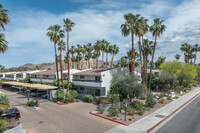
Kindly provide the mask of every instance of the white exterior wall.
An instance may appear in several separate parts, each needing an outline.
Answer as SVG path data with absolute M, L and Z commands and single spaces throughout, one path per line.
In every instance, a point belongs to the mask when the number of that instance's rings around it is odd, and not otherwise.
M 106 91 L 106 96 L 110 90 L 110 87 L 112 79 L 115 74 L 120 75 L 128 75 L 129 73 L 129 69 L 127 68 L 114 68 L 116 69 L 112 69 L 107 71 L 101 72 L 102 87 L 105 87 Z

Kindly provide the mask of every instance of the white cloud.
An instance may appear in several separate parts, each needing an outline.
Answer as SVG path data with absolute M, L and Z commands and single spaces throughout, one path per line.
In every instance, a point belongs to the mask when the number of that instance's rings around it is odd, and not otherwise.
M 100 39 L 106 39 L 112 44 L 117 44 L 120 48 L 120 53 L 115 57 L 117 58 L 126 55 L 126 51 L 131 48 L 131 36 L 124 38 L 121 34 L 120 26 L 124 21 L 123 15 L 129 12 L 138 13 L 150 20 L 151 25 L 154 17 L 159 17 L 166 20 L 164 24 L 168 27 L 167 28 L 164 34 L 158 41 L 158 45 L 156 53 L 156 58 L 159 56 L 166 56 L 168 60 L 174 59 L 174 55 L 177 53 L 181 53 L 179 49 L 181 43 L 186 42 L 193 44 L 200 42 L 199 34 L 200 32 L 200 13 L 199 5 L 200 7 L 200 2 L 197 0 L 188 1 L 188 0 L 178 5 L 172 1 L 165 1 L 157 0 L 152 2 L 146 1 L 142 1 L 142 3 L 137 2 L 133 3 L 133 2 L 113 1 L 104 0 L 96 5 L 84 6 L 84 8 L 74 12 L 69 12 L 61 14 L 54 14 L 44 11 L 26 10 L 28 11 L 18 11 L 11 13 L 11 23 L 6 28 L 6 35 L 9 42 L 9 49 L 7 53 L 2 56 L 1 62 L 3 62 L 6 67 L 18 66 L 28 62 L 36 63 L 54 61 L 53 43 L 49 41 L 49 40 L 46 36 L 47 29 L 50 25 L 57 24 L 63 25 L 63 18 L 69 18 L 76 23 L 70 34 L 70 45 L 83 44 L 90 42 L 94 42 Z M 9 62 L 9 58 L 18 58 L 18 62 Z M 135 39 L 135 48 L 139 47 L 138 46 Z M 14 51 L 19 52 L 14 56 Z M 146 35 L 152 39 L 150 34 Z

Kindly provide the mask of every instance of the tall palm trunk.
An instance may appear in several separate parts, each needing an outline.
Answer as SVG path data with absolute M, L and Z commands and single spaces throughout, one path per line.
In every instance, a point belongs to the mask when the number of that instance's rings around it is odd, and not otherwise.
M 58 89 L 60 89 L 59 78 L 58 64 L 57 56 L 56 43 L 54 43 L 55 57 L 56 66 L 57 78 L 58 85 Z
M 108 52 L 106 52 L 106 67 L 107 69 L 108 59 Z
M 104 69 L 104 51 L 102 51 L 102 66 Z
M 151 81 L 152 73 L 153 65 L 153 61 L 155 53 L 156 45 L 157 41 L 156 43 L 157 39 L 157 35 L 156 33 L 155 40 L 153 50 L 152 58 L 151 63 L 150 72 L 149 85 L 149 90 L 150 92 L 151 85 Z
M 113 68 L 113 66 L 114 54 L 112 56 L 111 64 L 111 68 Z
M 132 62 L 131 71 L 134 79 L 134 76 L 135 72 L 134 74 L 135 68 L 135 55 L 134 42 L 134 34 L 135 33 L 131 32 L 132 40 L 132 52 L 131 53 L 133 62 L 132 60 Z
M 96 62 L 96 69 L 98 69 L 98 57 L 97 55 Z
M 143 64 L 142 66 L 143 62 L 142 64 L 143 60 L 142 62 L 142 55 L 141 42 L 141 36 L 139 34 L 139 44 L 138 42 L 139 46 L 139 51 L 140 55 L 141 69 L 141 73 L 142 83 L 144 83 L 144 76 L 142 68 Z
M 194 64 L 196 67 L 196 59 L 197 51 L 195 54 L 194 60 Z
M 74 63 L 73 59 L 74 57 L 72 53 L 72 61 L 71 59 L 72 65 L 72 69 L 74 69 Z
M 60 64 L 61 76 L 62 84 L 63 93 L 64 95 L 65 93 L 64 88 L 63 75 L 62 62 L 62 54 L 60 49 Z M 64 99 L 65 98 L 63 94 L 63 98 Z
M 90 62 L 89 53 L 88 56 L 88 65 L 89 67 L 87 68 L 90 68 Z
M 68 82 L 67 86 L 68 88 L 67 92 L 69 95 L 69 89 L 70 75 L 70 63 L 69 59 L 70 61 L 69 52 L 69 31 L 67 31 L 67 53 L 68 67 L 68 78 L 67 76 Z
M 141 68 L 141 72 L 143 79 L 142 77 L 142 82 L 146 84 L 147 87 L 146 79 L 145 81 L 147 74 L 145 72 L 145 64 L 146 66 L 145 62 L 146 64 L 145 56 L 146 54 L 144 48 L 144 43 L 143 34 L 142 37 L 142 42 L 143 54 L 142 52 L 143 56 L 143 63 Z
M 146 82 L 146 86 L 149 86 L 147 85 L 148 83 L 148 73 L 147 69 L 148 61 L 148 55 L 146 55 L 146 57 L 145 61 L 146 59 L 145 64 L 145 71 L 144 69 L 146 76 L 145 78 Z

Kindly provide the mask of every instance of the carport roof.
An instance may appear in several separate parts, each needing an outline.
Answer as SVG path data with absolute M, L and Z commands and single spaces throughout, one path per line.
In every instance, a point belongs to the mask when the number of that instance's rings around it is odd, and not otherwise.
M 31 84 L 27 83 L 15 82 L 1 82 L 4 84 L 15 85 L 27 87 L 34 88 L 42 90 L 56 89 L 58 88 L 55 86 L 44 85 L 38 84 Z

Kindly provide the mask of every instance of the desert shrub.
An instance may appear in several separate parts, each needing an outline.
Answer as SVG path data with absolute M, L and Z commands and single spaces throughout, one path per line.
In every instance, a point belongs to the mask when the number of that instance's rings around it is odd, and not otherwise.
M 135 77 L 134 79 L 132 75 L 127 75 L 125 76 L 117 76 L 113 77 L 113 80 L 112 78 L 110 89 L 111 87 L 111 93 L 114 94 L 118 94 L 120 98 L 121 102 L 124 99 L 129 99 L 129 101 L 134 98 L 136 97 L 137 98 L 141 96 L 142 95 L 144 95 L 145 89 L 145 85 L 138 82 L 139 80 L 139 79 Z
M 96 97 L 94 101 L 97 103 L 95 104 L 100 104 L 101 100 L 101 98 L 100 97 Z
M 6 119 L 0 119 L 0 133 L 4 132 L 5 131 L 9 124 Z
M 184 91 L 184 87 L 182 86 L 177 86 L 174 90 L 176 91 L 174 92 L 181 93 L 179 92 Z
M 73 96 L 75 99 L 78 95 L 78 92 L 75 90 L 70 90 L 69 93 L 69 95 Z M 67 92 L 67 94 L 68 94 L 68 93 Z
M 117 116 L 115 115 L 119 114 L 119 110 L 117 109 L 109 109 L 108 111 L 111 116 Z
M 147 98 L 145 102 L 147 107 L 153 108 L 155 106 L 156 102 L 152 93 L 150 92 L 148 93 L 147 94 Z
M 90 102 L 90 103 L 94 101 L 94 97 L 90 94 L 86 95 L 85 96 L 84 102 L 85 101 L 86 102 Z
M 25 83 L 30 83 L 31 81 L 30 82 L 30 77 L 28 76 L 24 79 Z
M 101 100 L 100 104 L 101 103 L 102 104 L 110 104 L 112 102 L 108 101 L 110 100 L 105 99 Z
M 64 96 L 63 94 L 63 90 L 62 89 L 58 89 L 55 94 L 55 100 L 60 101 L 62 101 Z
M 134 101 L 130 103 L 130 106 L 136 109 L 137 110 L 139 110 L 141 108 L 143 108 L 141 107 L 145 105 L 139 101 Z
M 155 74 L 152 74 L 151 81 L 151 90 L 157 90 L 158 80 Z M 149 80 L 150 74 L 148 74 L 148 82 Z
M 3 113 L 4 109 L 8 109 L 10 106 L 10 101 L 7 96 L 8 95 L 4 95 L 0 94 L 0 117 L 2 113 Z
M 134 108 L 128 107 L 127 106 L 127 111 L 130 116 L 132 116 L 136 114 L 136 110 Z
M 120 102 L 120 99 L 119 94 L 114 94 L 108 93 L 107 98 L 110 102 L 111 100 L 111 104 L 112 103 Z
M 165 91 L 169 89 L 173 89 L 178 83 L 177 76 L 176 75 L 163 72 L 161 72 L 158 78 L 158 88 L 161 90 Z
M 100 114 L 103 114 L 105 110 L 104 108 L 100 108 L 99 110 Z
M 23 92 L 28 92 L 28 91 L 27 87 L 22 87 L 19 89 Z
M 75 100 L 74 96 L 69 94 L 65 99 L 64 101 L 65 103 L 74 102 L 74 98 Z
M 30 106 L 36 106 L 36 102 L 34 101 L 27 101 L 27 104 L 25 105 Z
M 146 109 L 146 107 L 145 106 L 141 106 L 138 110 L 138 115 L 143 115 L 145 113 Z

